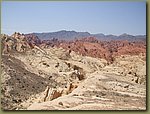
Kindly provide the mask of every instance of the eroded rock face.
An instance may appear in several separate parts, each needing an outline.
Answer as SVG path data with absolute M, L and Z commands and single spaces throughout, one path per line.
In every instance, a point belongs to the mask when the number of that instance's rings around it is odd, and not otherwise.
M 64 96 L 62 96 L 54 100 L 41 103 L 35 103 L 28 107 L 28 110 L 90 110 L 88 109 L 95 110 L 121 110 L 130 110 L 128 109 L 137 110 L 145 110 L 146 102 L 145 96 L 146 94 L 145 87 L 140 86 L 137 84 L 130 83 L 126 78 L 129 78 L 125 76 L 123 80 L 121 76 L 119 79 L 117 75 L 113 75 L 113 77 L 108 75 L 104 75 L 97 73 L 93 73 L 75 89 L 69 94 Z M 125 80 L 124 81 L 124 82 L 121 81 Z
M 8 53 L 16 51 L 20 52 L 24 52 L 28 50 L 29 48 L 30 50 L 30 46 L 27 42 L 24 35 L 20 34 L 21 33 L 16 33 L 11 36 L 7 36 L 7 35 L 2 36 L 2 53 Z
M 19 52 L 25 52 L 33 48 L 34 48 L 35 45 L 40 45 L 41 43 L 40 39 L 36 36 L 30 34 L 26 34 L 26 35 L 16 32 L 14 34 L 10 36 L 6 35 L 1 35 L 2 37 L 2 53 L 8 53 L 16 51 Z
M 27 34 L 26 33 L 25 38 L 30 45 L 40 45 L 42 43 L 40 39 L 36 36 L 32 34 Z
M 120 40 L 121 41 L 102 41 L 104 42 L 98 41 L 96 38 L 92 37 L 88 37 L 90 38 L 85 38 L 77 40 L 70 42 L 64 42 L 60 43 L 59 47 L 63 47 L 65 49 L 69 49 L 78 53 L 84 56 L 89 56 L 97 58 L 103 58 L 112 63 L 113 62 L 115 57 L 117 56 L 124 55 L 134 55 L 145 54 L 146 52 L 146 42 L 142 41 L 132 42 Z

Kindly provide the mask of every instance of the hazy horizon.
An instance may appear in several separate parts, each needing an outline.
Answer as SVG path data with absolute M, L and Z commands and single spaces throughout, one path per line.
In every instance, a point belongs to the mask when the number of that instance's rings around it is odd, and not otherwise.
M 6 1 L 8 2 L 2 2 L 2 31 L 0 32 L 10 35 L 14 33 L 15 32 L 20 32 L 25 34 L 28 33 L 36 33 L 55 32 L 63 30 L 69 31 L 84 32 L 88 32 L 92 34 L 97 34 L 101 33 L 107 35 L 118 35 L 116 36 L 126 33 L 132 35 L 146 35 L 146 2 L 99 2 L 94 1 L 88 2 L 84 1 L 80 2 L 71 2 L 67 1 L 59 2 L 15 2 Z
M 70 31 L 79 32 L 87 32 L 93 35 L 100 34 L 106 35 L 110 35 L 119 36 L 125 34 L 134 36 L 143 35 L 147 35 L 145 34 L 137 34 L 135 35 L 126 33 L 118 34 L 119 35 L 114 34 L 110 34 L 98 33 L 93 33 L 86 31 L 81 31 L 67 30 L 60 30 L 56 31 L 49 31 L 43 32 L 45 31 L 41 32 L 43 31 L 39 32 L 25 32 L 27 33 L 16 31 L 14 32 L 9 34 L 5 33 L 0 33 L 3 34 L 12 35 L 16 32 L 17 33 L 26 34 L 39 33 L 51 33 L 63 31 L 72 32 Z

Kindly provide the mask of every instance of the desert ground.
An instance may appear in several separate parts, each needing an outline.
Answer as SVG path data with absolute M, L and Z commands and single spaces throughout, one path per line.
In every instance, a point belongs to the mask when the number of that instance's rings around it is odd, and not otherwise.
M 1 71 L 1 106 L 3 110 L 146 110 L 146 41 L 129 41 L 125 40 L 105 41 L 98 40 L 93 37 L 89 37 L 77 39 L 73 41 L 60 41 L 55 39 L 42 41 L 36 36 L 31 34 L 26 35 L 18 33 L 14 33 L 14 34 L 10 36 L 1 33 L 2 50 Z

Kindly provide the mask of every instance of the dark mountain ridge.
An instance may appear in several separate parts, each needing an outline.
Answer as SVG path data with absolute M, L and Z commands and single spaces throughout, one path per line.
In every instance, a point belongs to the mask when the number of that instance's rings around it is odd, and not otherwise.
M 118 36 L 114 35 L 105 35 L 101 33 L 97 34 L 92 34 L 88 32 L 83 32 L 69 31 L 63 30 L 61 31 L 53 32 L 37 33 L 30 33 L 37 36 L 38 36 L 39 39 L 44 40 L 50 40 L 54 38 L 58 39 L 59 40 L 73 40 L 77 38 L 90 37 L 95 37 L 99 40 L 107 41 L 114 40 L 122 40 L 135 41 L 139 40 L 141 41 L 146 40 L 146 35 L 130 35 L 125 33 L 121 35 Z

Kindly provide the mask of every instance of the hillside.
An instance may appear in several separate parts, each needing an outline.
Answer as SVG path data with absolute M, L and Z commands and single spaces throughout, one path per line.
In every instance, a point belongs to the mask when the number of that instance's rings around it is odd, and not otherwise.
M 118 36 L 114 35 L 105 35 L 101 33 L 96 34 L 92 34 L 88 32 L 83 32 L 69 31 L 64 30 L 56 32 L 38 33 L 30 33 L 37 36 L 42 40 L 49 40 L 54 38 L 60 40 L 75 40 L 76 38 L 91 37 L 95 37 L 100 40 L 106 41 L 117 40 L 121 40 L 136 41 L 141 41 L 146 40 L 146 35 L 135 35 L 137 36 L 126 34 L 127 33 Z

